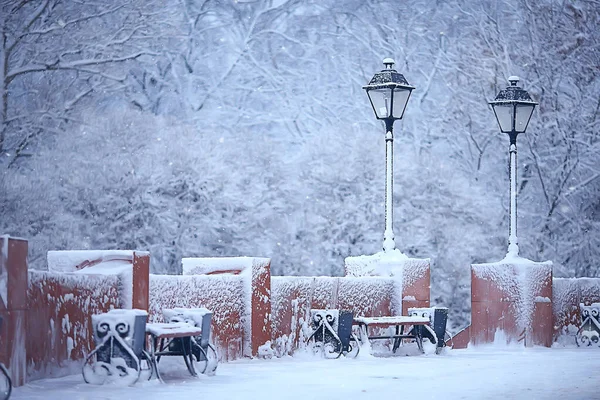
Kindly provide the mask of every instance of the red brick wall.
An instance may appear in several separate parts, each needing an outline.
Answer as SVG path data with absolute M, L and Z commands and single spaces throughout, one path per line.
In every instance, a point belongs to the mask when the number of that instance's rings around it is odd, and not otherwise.
M 166 308 L 185 307 L 190 308 L 205 307 L 213 312 L 212 329 L 212 340 L 215 344 L 221 360 L 232 360 L 243 356 L 245 318 L 246 308 L 244 297 L 246 291 L 244 279 L 241 275 L 150 275 L 150 322 L 163 322 L 162 309 Z
M 86 275 L 71 273 L 56 273 L 40 271 L 29 271 L 29 288 L 27 292 L 29 303 L 26 340 L 27 348 L 27 374 L 29 379 L 57 376 L 80 371 L 81 363 L 87 354 L 94 348 L 91 315 L 105 312 L 113 308 L 121 308 L 119 288 L 119 275 Z
M 535 345 L 550 346 L 552 342 L 552 264 L 540 263 L 517 264 L 501 263 L 472 265 L 471 272 L 471 313 L 470 344 L 493 343 L 496 335 L 499 331 L 508 342 L 524 341 L 526 346 Z

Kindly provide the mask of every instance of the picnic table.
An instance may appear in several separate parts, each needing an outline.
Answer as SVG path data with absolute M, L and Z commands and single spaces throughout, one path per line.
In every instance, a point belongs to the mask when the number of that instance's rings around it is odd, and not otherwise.
M 192 376 L 197 376 L 194 365 L 195 358 L 197 355 L 199 346 L 196 342 L 194 338 L 202 335 L 202 329 L 186 322 L 172 322 L 170 323 L 150 323 L 146 324 L 146 333 L 149 337 L 149 361 L 158 379 L 162 381 L 158 367 L 158 362 L 162 356 L 179 356 L 183 357 L 187 368 Z
M 359 328 L 360 339 L 363 344 L 372 340 L 387 339 L 393 339 L 393 347 L 392 351 L 395 353 L 404 339 L 414 339 L 420 351 L 424 353 L 423 344 L 423 337 L 435 338 L 435 333 L 430 326 L 430 318 L 418 316 L 386 316 L 384 317 L 355 317 L 353 320 L 353 325 L 357 325 Z M 386 335 L 370 335 L 369 327 L 387 328 L 391 327 L 395 327 L 395 333 Z M 406 327 L 412 328 L 405 332 Z

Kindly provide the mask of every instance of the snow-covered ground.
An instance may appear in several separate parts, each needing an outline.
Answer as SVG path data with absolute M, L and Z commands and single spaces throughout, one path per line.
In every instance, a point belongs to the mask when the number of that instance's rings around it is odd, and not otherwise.
M 326 360 L 306 354 L 278 359 L 264 360 L 242 360 L 220 365 L 216 376 L 186 377 L 185 368 L 172 359 L 162 367 L 166 383 L 162 384 L 155 380 L 124 387 L 115 385 L 94 386 L 85 384 L 80 374 L 62 378 L 36 381 L 14 390 L 11 399 L 50 400 L 134 399 L 139 400 L 164 399 L 176 400 L 199 399 L 320 399 L 389 399 L 393 398 L 454 399 L 600 399 L 600 349 L 587 350 L 574 348 L 488 348 L 449 351 L 442 355 L 400 356 L 382 358 L 362 355 L 355 359 Z

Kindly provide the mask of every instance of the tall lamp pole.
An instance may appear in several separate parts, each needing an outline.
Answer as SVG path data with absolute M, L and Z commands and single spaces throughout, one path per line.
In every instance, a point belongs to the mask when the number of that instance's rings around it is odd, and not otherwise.
M 385 134 L 386 148 L 386 178 L 385 201 L 385 227 L 383 245 L 384 253 L 396 249 L 393 228 L 393 122 L 402 118 L 411 93 L 414 88 L 407 81 L 404 76 L 396 71 L 393 67 L 395 62 L 390 58 L 385 58 L 383 61 L 385 68 L 374 75 L 369 84 L 363 87 L 366 91 L 376 116 L 376 118 L 385 122 L 386 136 Z
M 510 217 L 509 226 L 508 255 L 517 256 L 519 255 L 517 232 L 517 147 L 516 142 L 518 134 L 525 132 L 535 107 L 538 103 L 532 100 L 528 92 L 518 86 L 519 79 L 516 75 L 508 78 L 510 85 L 505 89 L 500 91 L 494 100 L 489 103 L 492 107 L 496 116 L 501 132 L 508 134 L 510 139 L 509 152 L 510 161 L 509 168 L 510 190 L 510 204 L 509 209 Z

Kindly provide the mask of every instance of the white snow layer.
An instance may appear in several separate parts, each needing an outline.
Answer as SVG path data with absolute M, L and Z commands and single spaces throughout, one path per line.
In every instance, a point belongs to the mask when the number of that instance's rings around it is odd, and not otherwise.
M 114 268 L 118 268 L 122 266 L 131 265 L 133 261 L 133 251 L 125 250 L 73 250 L 71 251 L 48 251 L 47 256 L 48 270 L 54 272 L 76 272 L 83 269 L 85 273 L 90 273 L 93 266 L 99 266 L 92 269 L 97 273 L 102 273 L 103 269 L 107 274 Z M 98 268 L 101 264 L 103 268 Z
M 133 304 L 133 265 L 134 253 L 142 255 L 149 253 L 126 250 L 76 250 L 74 251 L 49 251 L 47 255 L 48 267 L 49 271 L 57 273 L 74 274 L 83 276 L 88 275 L 119 275 L 119 285 L 120 301 L 123 308 L 131 308 Z
M 242 400 L 259 398 L 267 400 L 273 399 L 300 400 L 421 398 L 436 399 L 557 399 L 566 400 L 599 399 L 597 374 L 600 369 L 600 352 L 580 349 L 508 348 L 504 346 L 497 348 L 492 346 L 463 350 L 451 350 L 440 356 L 432 355 L 377 358 L 361 353 L 357 359 L 345 359 L 329 360 L 304 354 L 280 359 L 262 360 L 241 360 L 220 365 L 216 375 L 193 378 L 188 374 L 182 361 L 173 357 L 161 358 L 161 374 L 167 383 L 162 384 L 155 380 L 139 382 L 132 386 L 105 385 L 99 386 L 85 384 L 80 373 L 64 378 L 35 381 L 23 387 L 15 388 L 11 400 L 54 400 L 75 399 L 98 400 L 113 399 L 118 400 L 135 399 L 154 400 L 175 399 L 179 400 L 214 399 Z
M 244 271 L 248 270 L 257 263 L 264 264 L 269 262 L 269 258 L 243 257 L 213 257 L 201 258 L 197 257 L 195 258 L 182 258 L 182 263 L 183 275 L 196 275 L 235 271 Z

